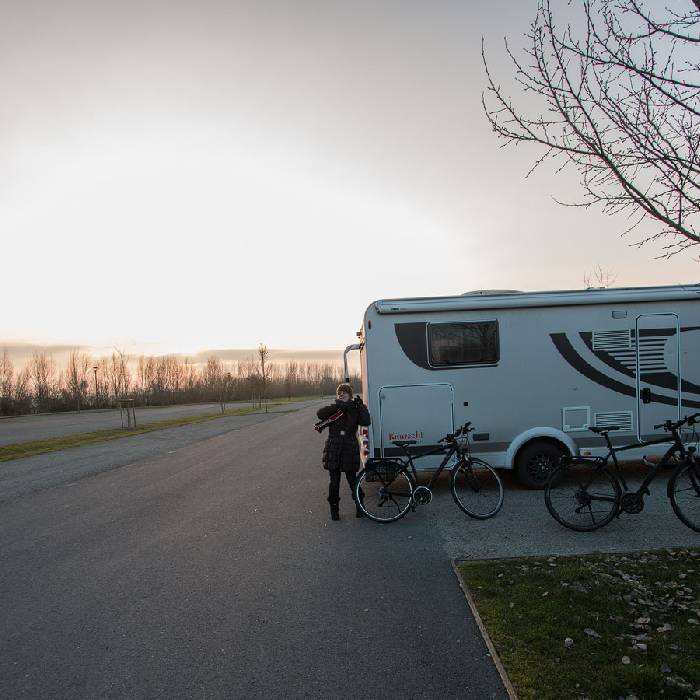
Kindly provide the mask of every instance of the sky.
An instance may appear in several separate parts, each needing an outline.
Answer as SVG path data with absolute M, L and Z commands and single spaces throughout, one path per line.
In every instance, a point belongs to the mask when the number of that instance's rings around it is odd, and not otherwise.
M 3 302 L 0 308 L 0 343 L 120 348 L 130 352 L 193 353 L 209 348 L 251 348 L 262 342 L 273 348 L 341 348 L 353 342 L 367 304 L 378 298 L 459 294 L 469 290 L 578 288 L 597 264 L 613 275 L 617 286 L 700 282 L 697 252 L 660 260 L 661 243 L 637 248 L 626 219 L 557 205 L 553 199 L 577 200 L 577 175 L 543 168 L 526 180 L 536 149 L 502 149 L 480 107 L 485 81 L 480 53 L 483 36 L 493 71 L 507 81 L 509 73 L 502 42 L 505 34 L 518 44 L 536 10 L 536 0 L 451 1 L 317 2 L 180 0 L 137 2 L 0 0 L 0 250 Z

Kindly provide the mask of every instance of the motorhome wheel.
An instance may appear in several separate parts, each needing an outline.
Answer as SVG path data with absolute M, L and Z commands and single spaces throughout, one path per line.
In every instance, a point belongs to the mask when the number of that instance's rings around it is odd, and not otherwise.
M 516 458 L 515 469 L 518 480 L 525 486 L 532 489 L 544 489 L 550 475 L 566 451 L 554 443 L 542 440 L 535 440 L 524 446 L 518 453 Z

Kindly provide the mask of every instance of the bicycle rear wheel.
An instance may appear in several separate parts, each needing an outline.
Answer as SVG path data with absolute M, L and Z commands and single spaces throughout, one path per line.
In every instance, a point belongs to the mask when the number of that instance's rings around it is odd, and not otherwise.
M 565 527 L 582 532 L 595 530 L 609 523 L 617 515 L 621 493 L 621 488 L 616 478 L 605 466 L 597 465 L 591 461 L 574 459 L 564 461 L 552 474 L 545 489 L 545 504 L 552 517 Z
M 405 469 L 391 465 L 385 467 L 380 463 L 376 465 L 369 465 L 361 471 L 358 477 L 355 492 L 356 502 L 367 517 L 375 522 L 388 523 L 397 521 L 407 513 L 413 502 L 414 485 L 411 476 Z
M 470 517 L 478 519 L 489 519 L 498 513 L 502 506 L 503 500 L 503 490 L 500 478 L 496 472 L 488 463 L 476 458 L 460 459 L 451 472 L 450 483 L 453 498 L 458 507 Z
M 700 464 L 695 458 L 680 465 L 673 474 L 669 482 L 668 491 L 673 509 L 678 518 L 687 526 L 700 533 Z

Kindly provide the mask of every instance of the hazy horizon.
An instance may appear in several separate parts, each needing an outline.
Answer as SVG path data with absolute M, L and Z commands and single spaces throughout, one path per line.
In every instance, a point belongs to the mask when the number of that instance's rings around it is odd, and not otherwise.
M 135 362 L 139 356 L 168 357 L 176 357 L 182 360 L 187 359 L 193 364 L 205 364 L 208 358 L 215 357 L 226 363 L 252 359 L 258 363 L 258 348 L 215 348 L 203 349 L 196 353 L 156 352 L 140 351 L 117 347 L 96 347 L 73 344 L 53 344 L 7 343 L 0 340 L 0 356 L 6 351 L 16 370 L 20 370 L 28 364 L 34 354 L 44 353 L 52 357 L 59 368 L 65 366 L 71 353 L 76 352 L 85 354 L 96 360 L 102 357 L 110 357 L 113 352 L 122 352 L 129 356 L 131 364 Z M 269 361 L 275 363 L 285 363 L 292 361 L 341 364 L 343 359 L 343 348 L 333 349 L 299 349 L 269 348 Z M 350 355 L 349 362 L 354 366 L 356 362 Z

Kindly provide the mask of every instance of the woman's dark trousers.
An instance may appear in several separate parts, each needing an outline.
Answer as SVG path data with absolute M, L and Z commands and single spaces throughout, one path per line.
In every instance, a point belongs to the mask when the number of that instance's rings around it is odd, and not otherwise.
M 333 506 L 337 506 L 340 499 L 339 493 L 341 477 L 343 472 L 339 470 L 329 470 L 330 481 L 328 495 L 328 502 Z M 354 500 L 354 496 L 357 479 L 357 473 L 350 471 L 344 472 Z M 364 494 L 360 491 L 360 498 L 362 498 Z

